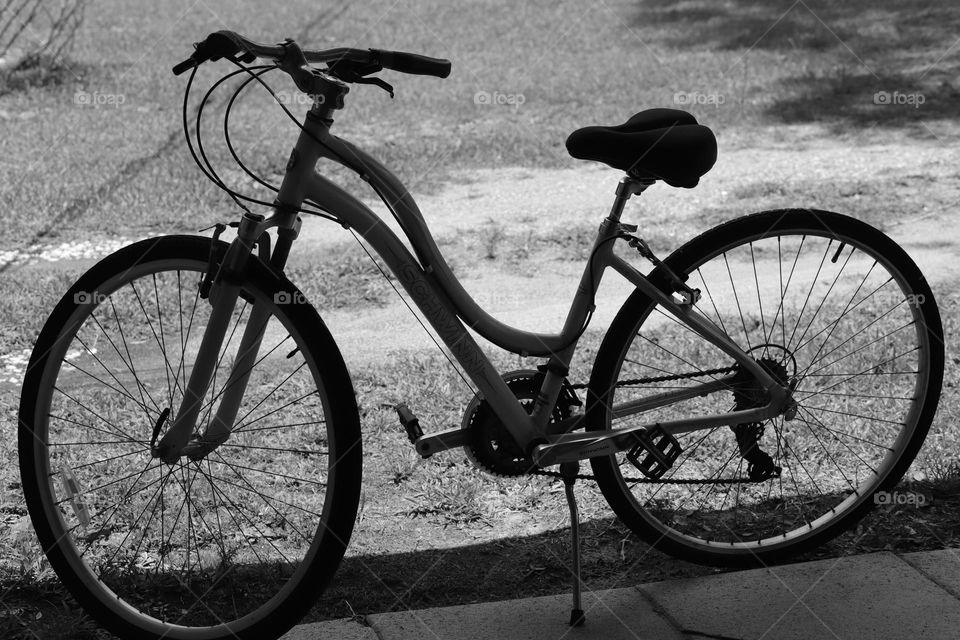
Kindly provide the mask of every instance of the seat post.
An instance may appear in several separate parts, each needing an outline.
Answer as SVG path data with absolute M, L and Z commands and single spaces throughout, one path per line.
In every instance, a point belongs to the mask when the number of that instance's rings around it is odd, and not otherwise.
M 616 195 L 608 219 L 614 222 L 619 222 L 621 216 L 626 203 L 631 196 L 640 194 L 656 181 L 647 179 L 647 180 L 635 178 L 628 174 L 621 179 L 616 190 Z

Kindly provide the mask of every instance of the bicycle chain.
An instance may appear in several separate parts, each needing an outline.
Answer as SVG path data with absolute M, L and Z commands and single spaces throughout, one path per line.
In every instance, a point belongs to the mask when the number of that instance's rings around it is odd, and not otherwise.
M 685 484 L 712 485 L 737 484 L 754 484 L 754 481 L 748 478 L 724 479 L 706 479 L 702 480 L 692 479 L 653 479 L 645 478 L 623 478 L 624 482 L 630 483 L 659 484 L 676 484 L 680 485 Z M 559 471 L 550 471 L 543 469 L 538 469 L 531 472 L 532 475 L 548 476 L 562 479 L 564 477 Z M 595 480 L 595 476 L 591 474 L 578 474 L 574 478 L 581 480 Z
M 725 373 L 731 373 L 736 372 L 739 368 L 736 364 L 728 367 L 723 367 L 694 373 L 684 374 L 677 374 L 664 376 L 632 379 L 617 382 L 615 386 L 620 387 L 657 382 L 661 382 L 693 378 Z M 574 389 L 585 389 L 590 385 L 583 383 L 568 385 Z
M 739 368 L 736 364 L 728 367 L 724 367 L 688 374 L 678 374 L 645 378 L 630 379 L 618 382 L 615 386 L 620 387 L 659 382 L 663 382 L 736 372 Z M 734 479 L 709 479 L 705 480 L 685 479 L 652 479 L 645 477 L 641 478 L 622 478 L 627 483 L 675 484 L 736 484 L 751 483 L 751 480 L 742 478 Z M 531 474 L 563 479 L 561 472 L 536 469 Z M 574 478 L 581 480 L 596 480 L 592 474 L 578 474 Z M 581 383 L 568 385 L 573 389 L 585 389 L 589 385 Z

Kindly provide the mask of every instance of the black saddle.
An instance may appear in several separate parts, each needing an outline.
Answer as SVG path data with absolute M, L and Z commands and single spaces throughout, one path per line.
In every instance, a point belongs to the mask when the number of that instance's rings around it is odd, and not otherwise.
M 643 179 L 662 180 L 671 186 L 689 188 L 695 187 L 701 177 L 711 169 L 717 159 L 717 143 L 713 133 L 707 126 L 699 125 L 691 114 L 676 109 L 657 108 L 639 112 L 623 124 L 616 126 L 591 126 L 576 130 L 566 140 L 567 150 L 574 158 L 599 161 L 626 172 L 633 177 Z

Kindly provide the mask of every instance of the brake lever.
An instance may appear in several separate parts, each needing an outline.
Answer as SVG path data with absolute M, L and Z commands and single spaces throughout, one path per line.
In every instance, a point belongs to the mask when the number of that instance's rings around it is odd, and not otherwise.
M 391 99 L 394 99 L 394 89 L 390 84 L 380 78 L 374 77 L 363 77 L 352 80 L 353 83 L 362 84 L 370 84 L 379 87 L 388 92 Z
M 382 66 L 376 60 L 365 64 L 359 64 L 355 62 L 341 60 L 334 62 L 328 63 L 327 72 L 345 82 L 357 84 L 366 84 L 376 86 L 384 90 L 390 95 L 391 99 L 395 98 L 393 86 L 381 79 L 374 77 L 367 77 L 368 75 L 382 70 Z

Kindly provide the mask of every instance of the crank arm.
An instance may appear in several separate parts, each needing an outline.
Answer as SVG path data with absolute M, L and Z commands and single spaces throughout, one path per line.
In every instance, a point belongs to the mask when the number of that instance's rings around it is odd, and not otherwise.
M 552 442 L 535 447 L 532 458 L 539 467 L 546 467 L 565 462 L 612 455 L 629 449 L 636 445 L 635 433 L 649 430 L 658 425 L 666 433 L 673 435 L 722 426 L 761 421 L 780 414 L 780 409 L 772 403 L 764 407 L 725 413 L 699 418 L 670 421 L 653 424 L 643 424 L 623 429 L 559 435 L 552 437 Z
M 468 442 L 468 438 L 469 430 L 462 428 L 453 428 L 427 436 L 425 435 L 418 437 L 414 443 L 417 453 L 424 459 L 428 458 L 434 454 L 443 451 L 466 446 Z

